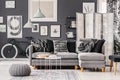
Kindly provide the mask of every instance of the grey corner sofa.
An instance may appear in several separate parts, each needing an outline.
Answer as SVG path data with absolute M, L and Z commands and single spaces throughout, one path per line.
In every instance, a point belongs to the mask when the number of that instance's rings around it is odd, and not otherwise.
M 72 42 L 74 41 L 70 42 L 72 41 L 69 42 L 67 43 L 68 47 L 68 51 L 70 52 L 58 52 L 54 54 L 61 57 L 61 65 L 59 65 L 59 61 L 58 59 L 58 64 L 56 65 L 60 66 L 75 66 L 75 69 L 77 65 L 78 66 L 79 65 L 78 58 L 78 54 L 74 51 L 76 51 L 75 46 L 76 46 L 76 42 Z M 35 67 L 36 66 L 44 66 L 49 64 L 49 62 L 50 61 L 47 61 L 44 59 L 40 59 L 35 57 L 39 54 L 47 54 L 51 55 L 54 53 L 50 51 L 48 52 L 34 52 L 32 44 L 31 47 L 29 49 L 29 57 L 30 65 Z M 53 60 L 53 62 L 52 60 L 50 64 L 53 66 L 57 64 L 56 63 L 55 60 Z M 51 48 L 53 45 L 49 47 L 48 45 L 48 48 Z M 51 50 L 53 49 L 48 49 Z M 49 40 L 48 42 L 50 42 Z M 45 60 L 46 62 L 45 64 Z
M 68 42 L 67 47 L 68 45 L 68 51 L 70 52 L 58 52 L 54 54 L 61 57 L 61 65 L 59 64 L 59 60 L 57 65 L 59 66 L 75 66 L 75 69 L 79 68 L 78 67 L 78 65 L 83 73 L 84 68 L 98 68 L 102 69 L 103 73 L 105 70 L 105 55 L 100 53 L 94 52 L 78 52 L 76 53 L 77 50 L 76 49 L 77 45 L 76 47 L 76 43 L 75 41 L 73 42 Z M 35 57 L 39 54 L 47 54 L 51 55 L 54 53 L 50 52 L 54 49 L 52 49 L 53 45 L 52 43 L 50 46 L 47 47 L 51 49 L 48 49 L 51 51 L 47 52 L 34 52 L 33 47 L 32 45 L 29 50 L 29 55 L 30 65 L 35 67 L 38 66 L 42 66 L 49 65 L 49 62 L 49 61 L 44 60 L 46 59 L 39 59 Z M 50 63 L 53 67 L 54 66 L 56 65 L 56 61 L 54 60 Z M 48 45 L 49 44 L 52 42 L 48 41 Z

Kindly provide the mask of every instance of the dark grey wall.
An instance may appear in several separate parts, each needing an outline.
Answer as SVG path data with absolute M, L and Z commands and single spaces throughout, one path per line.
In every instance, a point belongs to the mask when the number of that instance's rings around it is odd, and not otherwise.
M 72 17 L 76 16 L 76 12 L 82 12 L 82 3 L 85 2 L 95 2 L 96 5 L 97 1 L 98 0 L 58 0 L 58 21 L 56 22 L 49 22 L 45 23 L 47 22 L 38 23 L 41 25 L 47 25 L 48 27 L 48 35 L 50 32 L 50 25 L 55 24 L 60 24 L 61 26 L 61 37 L 59 38 L 50 38 L 50 35 L 44 37 L 39 35 L 39 33 L 33 33 L 32 34 L 31 29 L 23 29 L 23 37 L 28 36 L 32 36 L 36 38 L 45 39 L 66 39 L 66 37 L 65 32 L 66 34 L 65 20 L 67 16 L 74 16 Z M 4 16 L 4 24 L 8 23 L 7 22 L 7 16 L 10 15 L 22 15 L 23 17 L 23 25 L 27 22 L 28 6 L 28 0 L 15 0 L 16 2 L 16 8 L 14 9 L 6 9 L 5 6 L 5 1 L 7 0 L 0 0 L 0 16 Z M 7 34 L 5 33 L 0 33 L 0 50 L 1 48 L 7 41 Z M 18 39 L 21 40 L 23 39 Z

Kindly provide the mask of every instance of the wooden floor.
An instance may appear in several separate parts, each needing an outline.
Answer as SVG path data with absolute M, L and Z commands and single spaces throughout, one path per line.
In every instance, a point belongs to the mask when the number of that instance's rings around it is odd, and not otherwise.
M 119 68 L 117 72 L 116 77 L 114 74 L 112 69 L 112 72 L 109 71 L 109 67 L 106 68 L 106 72 L 104 72 L 104 73 L 100 71 L 88 70 L 84 70 L 84 72 L 80 72 L 80 70 L 76 70 L 74 71 L 78 71 L 80 78 L 80 80 L 120 80 L 120 66 L 118 65 Z M 28 64 L 29 64 L 28 60 L 24 60 L 20 61 L 21 60 L 16 61 L 12 60 L 13 61 L 8 60 L 10 61 L 0 61 L 0 80 L 10 80 L 11 76 L 9 74 L 9 69 L 10 65 L 14 64 L 18 63 L 17 64 L 21 63 L 25 64 L 23 63 Z M 73 70 L 71 69 L 61 69 L 64 70 Z M 32 66 L 31 69 L 33 70 Z

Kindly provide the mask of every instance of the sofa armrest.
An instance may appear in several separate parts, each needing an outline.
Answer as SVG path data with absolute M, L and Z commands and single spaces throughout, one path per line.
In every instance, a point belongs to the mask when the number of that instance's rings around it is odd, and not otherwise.
M 29 50 L 29 56 L 30 66 L 32 63 L 32 59 L 33 47 L 34 46 L 30 45 Z

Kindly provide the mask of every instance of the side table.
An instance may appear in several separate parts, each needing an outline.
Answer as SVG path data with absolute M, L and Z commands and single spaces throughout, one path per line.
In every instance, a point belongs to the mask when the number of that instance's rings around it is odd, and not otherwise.
M 50 70 L 50 67 L 54 66 L 52 64 L 53 59 L 54 60 L 56 68 L 57 70 L 58 62 L 59 59 L 59 65 L 61 70 L 61 57 L 55 56 L 53 57 L 46 57 L 45 60 L 45 64 L 47 67 L 46 62 L 46 60 L 49 60 L 48 64 L 50 65 L 48 65 Z
M 120 55 L 110 55 L 109 58 L 111 60 L 110 63 L 110 71 L 112 71 L 112 66 L 114 63 L 114 73 L 116 76 L 117 66 L 117 62 L 120 62 Z

